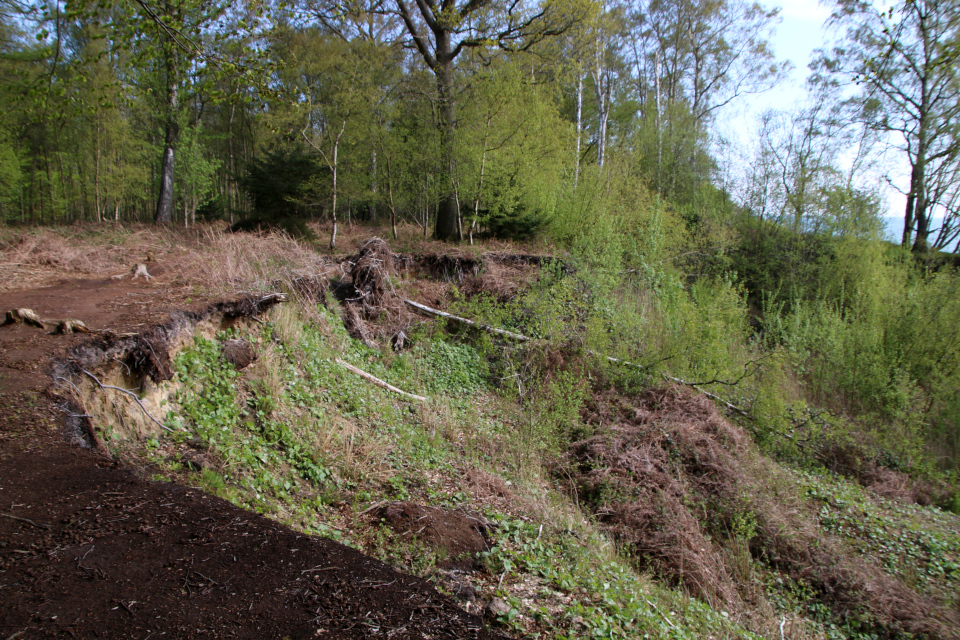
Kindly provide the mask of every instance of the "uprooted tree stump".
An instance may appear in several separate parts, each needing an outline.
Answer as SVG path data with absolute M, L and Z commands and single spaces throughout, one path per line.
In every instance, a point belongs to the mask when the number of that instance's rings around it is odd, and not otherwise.
M 44 328 L 44 323 L 39 317 L 36 312 L 31 309 L 23 308 L 18 308 L 7 311 L 3 325 L 16 324 L 23 324 L 40 328 Z
M 362 305 L 365 317 L 369 319 L 375 317 L 386 302 L 391 276 L 394 272 L 393 266 L 394 256 L 386 242 L 376 236 L 366 241 L 361 247 L 358 253 L 347 259 L 352 265 L 350 274 L 358 296 L 355 300 Z
M 375 237 L 366 241 L 357 253 L 347 258 L 353 290 L 344 300 L 343 321 L 351 336 L 374 348 L 380 339 L 397 344 L 396 336 L 406 332 L 415 320 L 414 315 L 406 310 L 402 301 L 393 291 L 391 277 L 397 274 L 395 266 L 397 258 L 383 239 Z

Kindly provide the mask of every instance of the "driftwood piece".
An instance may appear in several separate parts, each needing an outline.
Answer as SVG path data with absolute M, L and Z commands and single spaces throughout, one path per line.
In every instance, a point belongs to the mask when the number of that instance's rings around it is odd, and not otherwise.
M 368 381 L 380 387 L 403 396 L 408 397 L 423 402 L 428 402 L 429 398 L 409 393 L 402 390 L 338 358 L 335 358 L 335 362 Z
M 66 319 L 59 322 L 55 330 L 56 334 L 89 333 L 92 331 L 81 321 L 77 319 Z

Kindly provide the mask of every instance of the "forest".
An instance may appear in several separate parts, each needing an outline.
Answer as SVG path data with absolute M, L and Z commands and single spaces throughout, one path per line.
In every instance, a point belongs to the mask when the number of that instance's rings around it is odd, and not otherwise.
M 728 226 L 745 217 L 806 234 L 829 236 L 869 235 L 884 212 L 877 182 L 890 171 L 908 174 L 902 243 L 922 252 L 947 248 L 957 239 L 956 26 L 950 2 L 902 3 L 887 13 L 850 0 L 837 3 L 830 23 L 839 35 L 834 49 L 819 51 L 811 65 L 806 102 L 789 112 L 766 111 L 745 140 L 721 140 L 714 127 L 719 116 L 784 81 L 790 63 L 776 59 L 769 44 L 780 10 L 745 1 L 620 3 L 592 1 L 420 3 L 391 1 L 269 3 L 26 2 L 7 0 L 0 9 L 0 42 L 4 111 L 0 156 L 0 215 L 9 222 L 152 221 L 189 226 L 197 221 L 261 219 L 370 220 L 389 218 L 447 241 L 483 233 L 522 237 L 547 228 L 580 192 L 630 189 L 637 209 L 654 200 L 709 238 L 711 226 Z
M 745 0 L 622 2 L 563 0 L 533 2 L 398 0 L 214 3 L 191 0 L 37 3 L 3 0 L 1 17 L 0 216 L 9 225 L 156 223 L 184 227 L 220 222 L 236 231 L 277 228 L 297 236 L 336 248 L 338 225 L 375 224 L 414 229 L 425 238 L 471 244 L 481 238 L 544 242 L 571 252 L 596 272 L 597 285 L 655 292 L 664 301 L 686 295 L 698 306 L 737 304 L 735 338 L 706 337 L 658 355 L 673 364 L 711 346 L 744 352 L 716 366 L 689 364 L 709 381 L 725 381 L 735 397 L 765 370 L 792 378 L 777 388 L 768 434 L 779 429 L 791 401 L 869 427 L 875 445 L 906 468 L 953 471 L 960 446 L 960 298 L 952 248 L 960 231 L 960 99 L 958 11 L 949 0 L 906 1 L 882 12 L 869 3 L 841 0 L 831 10 L 837 46 L 816 52 L 807 82 L 807 99 L 788 112 L 765 111 L 749 140 L 721 140 L 714 128 L 724 110 L 783 81 L 790 65 L 775 58 L 769 44 L 779 12 Z M 905 174 L 903 211 L 892 211 L 883 187 Z M 883 219 L 902 215 L 902 236 L 886 238 Z
M 737 110 L 796 76 L 772 46 L 782 9 L 738 0 L 0 0 L 0 295 L 13 302 L 40 286 L 113 309 L 137 306 L 136 332 L 112 333 L 113 357 L 61 376 L 59 390 L 100 423 L 87 434 L 116 460 L 211 494 L 311 535 L 333 537 L 450 591 L 445 554 L 381 526 L 400 502 L 485 515 L 482 545 L 467 576 L 484 596 L 463 606 L 497 632 L 544 637 L 650 637 L 960 638 L 960 272 L 960 0 L 831 1 L 831 40 L 810 61 L 802 98 L 788 110 L 764 109 L 746 128 L 725 128 Z M 248 322 L 202 335 L 200 318 L 148 334 L 146 295 L 160 307 L 253 292 L 276 308 L 244 307 Z M 58 288 L 66 276 L 104 279 L 96 294 Z M 226 345 L 245 342 L 251 354 L 242 367 L 226 357 Z M 213 589 L 187 573 L 170 591 Z M 28 328 L 8 313 L 7 345 Z M 24 590 L 17 611 L 30 621 L 33 594 Z M 133 263 L 156 280 L 122 279 Z M 4 512 L 8 528 L 37 522 Z M 290 581 L 322 578 L 306 565 Z
M 869 4 L 843 0 L 831 7 L 836 46 L 815 52 L 804 100 L 789 112 L 765 111 L 748 139 L 722 140 L 715 126 L 726 110 L 783 82 L 790 64 L 776 59 L 769 44 L 780 10 L 741 0 L 617 2 L 558 0 L 535 2 L 397 0 L 213 3 L 190 0 L 42 3 L 3 0 L 0 16 L 0 120 L 0 216 L 9 225 L 156 223 L 184 227 L 219 221 L 237 231 L 277 228 L 336 247 L 338 223 L 413 228 L 425 238 L 465 243 L 484 238 L 544 242 L 574 253 L 607 281 L 668 295 L 683 289 L 701 306 L 735 299 L 751 329 L 722 347 L 761 350 L 762 358 L 746 358 L 747 379 L 770 367 L 796 378 L 796 400 L 864 424 L 916 464 L 951 471 L 960 446 L 959 287 L 951 248 L 960 233 L 960 33 L 956 5 L 947 0 L 904 2 L 882 12 Z M 902 175 L 903 211 L 890 211 L 891 175 Z M 885 236 L 884 216 L 902 216 L 902 236 Z M 724 378 L 700 365 L 708 381 Z

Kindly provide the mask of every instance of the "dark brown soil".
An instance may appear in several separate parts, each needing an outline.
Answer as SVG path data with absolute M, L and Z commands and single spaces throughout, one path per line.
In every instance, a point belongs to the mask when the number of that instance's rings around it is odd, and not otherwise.
M 84 449 L 67 442 L 63 425 L 69 409 L 49 392 L 51 362 L 90 337 L 52 335 L 49 330 L 11 325 L 0 330 L 0 638 L 303 638 L 500 638 L 483 627 L 481 619 L 462 611 L 423 580 L 398 573 L 386 565 L 330 540 L 305 536 L 193 488 L 148 480 L 151 469 L 125 469 L 96 449 Z M 38 290 L 0 294 L 0 310 L 22 307 L 34 309 L 43 319 L 77 318 L 94 330 L 136 332 L 164 320 L 169 312 L 187 305 L 165 291 L 162 266 L 152 265 L 153 281 L 75 280 Z
M 251 344 L 247 341 L 243 339 L 231 339 L 224 342 L 223 352 L 223 356 L 226 361 L 234 365 L 237 370 L 244 369 L 256 360 L 256 354 Z

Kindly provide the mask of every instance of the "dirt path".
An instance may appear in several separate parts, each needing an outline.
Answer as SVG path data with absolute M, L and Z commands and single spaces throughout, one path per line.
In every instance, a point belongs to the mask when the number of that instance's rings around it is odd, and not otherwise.
M 424 580 L 401 574 L 381 563 L 333 541 L 303 535 L 192 488 L 147 480 L 149 469 L 122 469 L 101 453 L 66 443 L 63 411 L 48 394 L 51 362 L 88 337 L 52 335 L 49 329 L 5 325 L 0 332 L 0 638 L 298 638 L 502 638 L 483 627 L 482 621 L 458 608 Z M 171 310 L 188 307 L 188 301 L 164 294 L 162 266 L 150 270 L 159 277 L 152 282 L 102 279 L 65 281 L 44 289 L 0 294 L 0 311 L 18 307 L 32 308 L 44 319 L 77 318 L 93 329 L 137 331 L 164 320 Z

